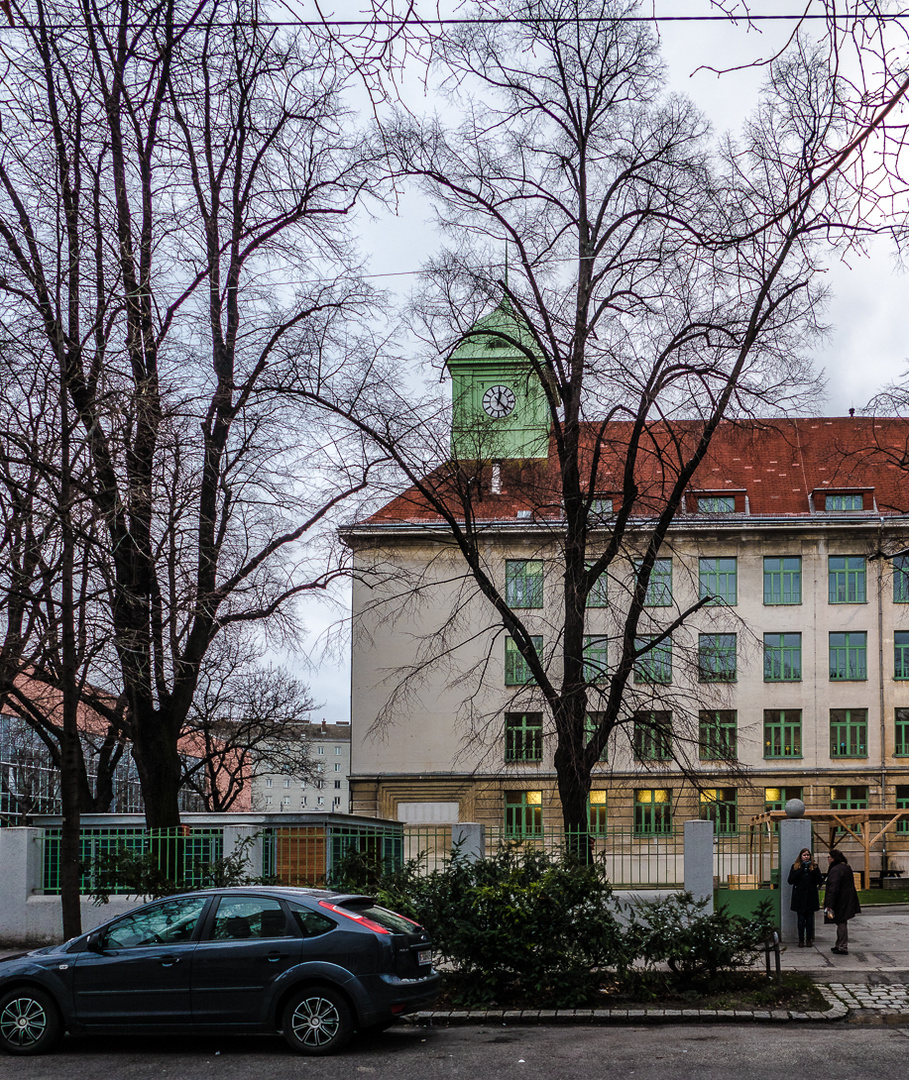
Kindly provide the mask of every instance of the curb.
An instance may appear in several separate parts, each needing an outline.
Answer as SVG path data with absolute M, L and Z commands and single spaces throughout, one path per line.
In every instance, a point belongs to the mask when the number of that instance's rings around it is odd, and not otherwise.
M 830 1006 L 829 1010 L 802 1012 L 782 1009 L 766 1010 L 728 1010 L 641 1008 L 527 1010 L 479 1010 L 421 1011 L 407 1017 L 408 1022 L 421 1027 L 485 1025 L 535 1026 L 543 1024 L 576 1025 L 698 1023 L 753 1023 L 830 1022 L 843 1020 L 849 1012 L 848 1007 L 838 1000 L 826 986 L 818 984 L 818 989 Z

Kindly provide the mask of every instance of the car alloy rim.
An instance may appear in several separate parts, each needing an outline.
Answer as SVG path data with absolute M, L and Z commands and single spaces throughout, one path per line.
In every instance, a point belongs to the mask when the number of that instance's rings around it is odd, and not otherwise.
M 47 1025 L 47 1017 L 44 1009 L 39 1002 L 30 997 L 20 997 L 9 1001 L 0 1014 L 0 1035 L 8 1044 L 20 1046 L 33 1045 L 42 1037 Z
M 294 1011 L 291 1021 L 294 1036 L 305 1046 L 324 1046 L 337 1036 L 340 1026 L 340 1016 L 334 1003 L 322 997 L 307 997 L 301 1001 Z

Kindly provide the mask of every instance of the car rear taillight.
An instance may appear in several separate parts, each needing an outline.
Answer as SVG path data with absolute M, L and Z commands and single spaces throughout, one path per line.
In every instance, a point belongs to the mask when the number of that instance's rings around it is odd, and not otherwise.
M 321 900 L 318 905 L 335 913 L 360 924 L 379 934 L 385 935 L 389 935 L 391 932 L 380 924 L 364 916 L 324 900 Z

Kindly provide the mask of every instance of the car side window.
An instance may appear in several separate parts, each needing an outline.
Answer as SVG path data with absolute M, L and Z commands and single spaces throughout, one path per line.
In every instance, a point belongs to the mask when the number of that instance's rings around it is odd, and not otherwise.
M 311 910 L 290 905 L 291 915 L 305 938 L 319 936 L 335 928 L 335 922 L 326 916 Z
M 229 939 L 270 938 L 287 936 L 290 932 L 284 910 L 277 900 L 259 897 L 227 897 L 219 899 L 211 937 L 221 940 Z
M 170 943 L 190 940 L 207 901 L 207 897 L 192 897 L 167 901 L 148 909 L 144 909 L 120 919 L 102 932 L 101 949 L 129 949 L 161 943 Z

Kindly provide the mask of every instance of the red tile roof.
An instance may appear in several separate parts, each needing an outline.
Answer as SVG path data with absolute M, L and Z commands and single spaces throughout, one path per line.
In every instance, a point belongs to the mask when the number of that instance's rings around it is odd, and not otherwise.
M 909 421 L 899 418 L 813 418 L 724 421 L 718 428 L 690 486 L 690 510 L 696 510 L 693 493 L 739 492 L 747 496 L 749 515 L 805 515 L 824 510 L 823 491 L 864 493 L 864 510 L 887 515 L 909 512 Z M 500 468 L 500 494 L 492 491 L 492 467 L 486 464 L 478 480 L 470 464 L 455 469 L 445 464 L 429 475 L 425 481 L 462 518 L 466 497 L 477 521 L 553 518 L 559 516 L 558 460 L 552 439 L 548 459 L 526 462 L 503 462 Z M 635 475 L 638 491 L 636 515 L 648 516 L 659 506 L 675 477 L 677 463 L 691 452 L 703 427 L 696 420 L 650 426 L 641 444 Z M 599 439 L 600 457 L 595 490 L 605 496 L 621 494 L 626 449 L 633 425 L 627 422 L 585 425 L 582 436 L 583 454 L 582 475 L 591 473 L 593 453 Z M 368 519 L 369 525 L 442 522 L 441 518 L 415 486 L 399 495 Z M 740 495 L 735 510 L 743 513 L 746 500 Z

